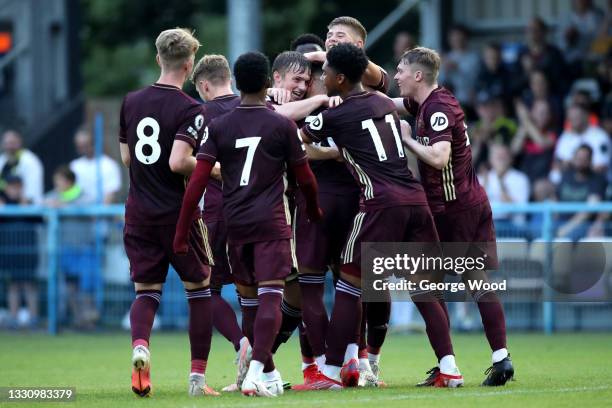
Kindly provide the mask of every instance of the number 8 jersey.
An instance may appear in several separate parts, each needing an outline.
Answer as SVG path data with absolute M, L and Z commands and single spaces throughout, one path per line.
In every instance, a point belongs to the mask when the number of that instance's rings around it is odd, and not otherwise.
M 349 96 L 337 107 L 325 110 L 301 130 L 315 143 L 330 137 L 340 149 L 349 170 L 361 188 L 360 203 L 360 211 L 367 211 L 405 205 L 427 205 L 427 200 L 422 187 L 409 170 L 407 160 L 401 141 L 399 121 L 394 104 L 389 98 L 375 93 L 364 92 Z
M 204 128 L 204 107 L 178 88 L 173 86 L 156 83 L 143 89 L 129 93 L 124 99 L 121 109 L 119 142 L 128 144 L 131 160 L 129 169 L 130 181 L 129 193 L 126 205 L 126 223 L 133 225 L 171 225 L 177 222 L 187 179 L 183 175 L 172 172 L 169 166 L 169 157 L 175 140 L 181 140 L 192 146 L 195 150 L 203 134 Z

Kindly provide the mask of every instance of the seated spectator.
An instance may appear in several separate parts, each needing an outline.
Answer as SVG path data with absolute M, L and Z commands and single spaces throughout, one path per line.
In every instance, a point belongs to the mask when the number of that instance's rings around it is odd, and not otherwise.
M 23 193 L 26 200 L 31 204 L 41 204 L 43 197 L 43 167 L 41 162 L 37 156 L 32 152 L 23 148 L 23 141 L 21 135 L 15 130 L 8 130 L 3 133 L 2 140 L 2 154 L 0 154 L 0 191 L 3 191 L 3 181 L 10 175 L 20 177 L 23 183 Z
M 453 90 L 454 94 L 466 112 L 469 114 L 469 110 L 473 107 L 473 100 L 475 91 L 476 77 L 477 77 L 480 63 L 479 57 L 477 53 L 469 49 L 469 33 L 467 28 L 460 25 L 455 25 L 449 30 L 448 41 L 450 47 L 450 51 L 443 55 L 442 60 L 439 77 L 439 82 Z
M 477 101 L 477 112 L 479 120 L 473 127 L 469 129 L 470 142 L 471 142 L 474 166 L 479 174 L 488 170 L 489 145 L 495 143 L 502 144 L 509 147 L 517 129 L 517 124 L 506 115 L 503 100 L 498 96 L 492 95 L 482 91 L 478 96 Z
M 476 90 L 486 92 L 492 95 L 501 95 L 507 108 L 510 106 L 513 80 L 513 76 L 509 69 L 503 64 L 500 44 L 491 42 L 483 48 L 482 61 L 476 82 Z
M 532 196 L 532 202 L 540 203 L 547 202 L 557 202 L 556 187 L 548 178 L 540 178 L 533 183 Z M 540 212 L 537 212 L 530 215 L 529 220 L 529 237 L 533 239 L 544 237 L 543 224 L 544 215 Z
M 517 116 L 519 120 L 519 128 L 512 142 L 511 148 L 514 155 L 518 157 L 518 168 L 528 176 L 530 180 L 534 180 L 545 177 L 550 172 L 557 135 L 553 127 L 552 114 L 549 104 L 544 100 L 539 100 L 535 102 L 530 111 L 522 102 L 517 102 L 516 107 Z
M 549 82 L 544 73 L 538 70 L 535 70 L 529 74 L 529 87 L 523 92 L 522 97 L 523 102 L 530 108 L 538 101 L 542 101 L 547 103 L 551 111 L 551 126 L 558 132 L 562 132 L 563 115 L 564 117 L 563 105 L 560 97 L 551 93 Z
M 39 315 L 39 293 L 37 284 L 36 273 L 38 265 L 38 247 L 37 228 L 41 221 L 40 219 L 31 217 L 11 217 L 0 220 L 0 278 L 8 283 L 6 299 L 8 304 L 9 314 L 8 328 L 26 327 L 34 328 L 38 325 Z M 28 205 L 29 201 L 25 198 L 23 183 L 20 177 L 10 175 L 5 180 L 5 188 L 0 194 L 0 207 L 4 205 Z M 22 319 L 19 315 L 23 296 L 27 309 L 27 319 Z
M 607 182 L 604 176 L 594 171 L 592 165 L 593 149 L 585 144 L 578 147 L 569 168 L 563 174 L 558 189 L 559 202 L 598 202 L 603 200 L 607 186 Z M 557 231 L 557 237 L 569 238 L 575 241 L 586 236 L 591 237 L 599 237 L 604 235 L 605 222 L 608 217 L 608 213 L 601 213 L 597 215 L 586 213 L 579 213 L 572 215 L 562 213 Z
M 604 173 L 608 168 L 610 161 L 610 141 L 607 133 L 601 128 L 597 126 L 593 126 L 589 124 L 589 112 L 584 106 L 578 105 L 573 105 L 568 108 L 567 115 L 571 128 L 563 132 L 559 139 L 555 151 L 555 164 L 553 173 L 551 175 L 553 183 L 559 181 L 559 172 L 569 168 L 578 147 L 584 144 L 588 145 L 592 151 L 592 166 L 596 172 Z
M 75 147 L 77 151 L 81 156 L 70 163 L 70 169 L 75 173 L 77 181 L 87 199 L 92 202 L 98 202 L 98 189 L 101 188 L 101 192 L 100 203 L 109 204 L 114 202 L 117 194 L 121 188 L 121 173 L 120 168 L 116 161 L 104 154 L 99 158 L 101 182 L 98 178 L 97 158 L 95 156 L 93 140 L 92 135 L 87 131 L 82 129 L 76 132 L 74 139 Z
M 603 19 L 603 15 L 602 11 L 594 6 L 592 0 L 572 0 L 572 11 L 564 17 L 559 25 L 559 30 L 558 34 L 561 46 L 568 62 L 575 65 L 581 65 L 589 56 L 592 44 L 599 33 Z
M 569 98 L 569 105 L 579 105 L 585 108 L 589 114 L 588 119 L 589 125 L 594 126 L 599 126 L 600 123 L 598 114 L 595 109 L 593 98 L 589 92 L 585 90 L 581 89 L 577 89 L 570 93 Z M 571 129 L 571 125 L 569 121 L 570 120 L 566 120 L 563 128 L 567 130 Z
M 530 195 L 530 186 L 528 177 L 523 173 L 517 170 L 512 167 L 512 156 L 508 146 L 501 144 L 493 144 L 490 149 L 489 162 L 491 170 L 480 178 L 481 183 L 485 189 L 491 203 L 511 203 L 520 204 L 527 203 Z M 512 232 L 512 228 L 524 223 L 524 217 L 521 215 L 512 215 L 502 212 L 494 212 L 493 216 L 496 226 L 502 230 L 508 227 Z
M 63 219 L 60 241 L 60 268 L 67 279 L 68 294 L 67 298 L 73 324 L 76 328 L 85 329 L 93 329 L 99 317 L 94 300 L 94 293 L 101 283 L 101 278 L 98 273 L 101 268 L 97 268 L 97 258 L 95 248 L 95 224 L 91 219 L 84 217 L 72 217 Z M 76 176 L 68 166 L 60 166 L 55 172 L 53 177 L 54 189 L 48 193 L 46 201 L 47 205 L 54 207 L 61 207 L 90 204 L 91 200 L 84 193 L 82 189 L 76 182 Z

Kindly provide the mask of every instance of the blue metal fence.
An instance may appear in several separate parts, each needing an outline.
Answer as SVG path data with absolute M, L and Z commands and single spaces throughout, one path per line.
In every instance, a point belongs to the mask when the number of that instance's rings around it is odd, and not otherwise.
M 85 278 L 81 275 L 81 290 L 90 294 L 97 310 L 101 312 L 99 323 L 104 326 L 117 327 L 127 312 L 133 296 L 133 290 L 129 280 L 128 263 L 122 246 L 123 205 L 96 205 L 83 207 L 56 208 L 12 206 L 0 207 L 0 230 L 14 221 L 28 219 L 37 220 L 36 237 L 31 246 L 25 245 L 17 233 L 7 235 L 10 242 L 0 241 L 0 254 L 1 258 L 38 254 L 38 274 L 41 286 L 47 286 L 43 296 L 48 332 L 54 335 L 61 326 L 65 315 L 65 305 L 70 296 L 66 291 L 66 282 L 71 273 L 66 263 L 76 264 L 76 269 L 87 269 Z M 562 329 L 612 329 L 612 322 L 610 318 L 611 304 L 590 304 L 583 307 L 542 302 L 523 308 L 511 306 L 507 311 L 509 327 L 527 315 L 531 322 L 516 326 L 522 328 L 539 328 L 550 334 L 556 327 Z M 547 244 L 547 255 L 544 264 L 544 273 L 550 273 L 550 262 L 554 237 L 554 218 L 556 214 L 571 214 L 579 212 L 602 213 L 612 213 L 612 202 L 599 203 L 538 203 L 518 205 L 493 205 L 494 213 L 538 215 L 542 222 L 528 229 L 511 227 L 502 224 L 498 228 L 498 239 L 522 237 L 529 239 L 537 238 Z M 186 307 L 182 286 L 175 275 L 171 273 L 164 291 L 162 307 L 158 316 L 167 323 L 172 322 L 175 327 L 181 327 L 186 324 Z M 224 292 L 235 302 L 233 290 L 228 289 Z M 566 323 L 560 323 L 556 318 L 556 312 L 563 316 Z M 176 318 L 181 316 L 185 317 L 182 321 Z M 589 315 L 597 319 L 588 320 Z

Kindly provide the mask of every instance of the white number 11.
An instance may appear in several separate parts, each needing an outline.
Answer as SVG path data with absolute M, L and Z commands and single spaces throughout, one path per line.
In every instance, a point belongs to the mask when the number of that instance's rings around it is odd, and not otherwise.
M 241 175 L 240 186 L 245 186 L 249 184 L 250 174 L 254 157 L 255 151 L 262 137 L 248 137 L 246 138 L 236 139 L 235 148 L 241 148 L 248 147 L 246 159 Z
M 376 151 L 378 155 L 379 161 L 386 161 L 387 157 L 380 135 L 372 119 L 362 121 L 362 129 L 367 129 L 369 132 L 373 141 Z M 390 114 L 385 115 L 385 122 L 389 123 L 394 137 L 396 146 L 398 153 L 401 158 L 405 157 L 400 136 L 393 116 Z

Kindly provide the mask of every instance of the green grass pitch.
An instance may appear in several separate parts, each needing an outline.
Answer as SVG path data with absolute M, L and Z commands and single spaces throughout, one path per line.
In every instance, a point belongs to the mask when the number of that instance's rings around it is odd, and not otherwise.
M 42 334 L 0 334 L 0 386 L 74 386 L 77 390 L 77 400 L 70 403 L 0 403 L 4 407 L 60 407 L 250 407 L 323 407 L 328 406 L 343 407 L 442 407 L 449 408 L 486 406 L 495 407 L 612 407 L 612 334 L 557 334 L 550 336 L 535 334 L 509 334 L 509 347 L 515 364 L 516 380 L 503 387 L 493 389 L 480 387 L 484 371 L 490 363 L 490 356 L 484 335 L 455 335 L 454 340 L 458 363 L 466 380 L 466 385 L 460 389 L 418 389 L 411 385 L 424 378 L 424 372 L 431 367 L 434 358 L 424 334 L 390 336 L 385 344 L 381 363 L 383 379 L 388 383 L 388 388 L 301 393 L 289 392 L 277 399 L 247 398 L 235 393 L 215 398 L 194 399 L 187 396 L 187 385 L 189 348 L 186 334 L 153 334 L 151 346 L 153 393 L 151 398 L 142 399 L 131 393 L 130 386 L 130 338 L 128 333 L 78 335 L 66 334 L 51 338 Z M 215 336 L 207 373 L 207 382 L 217 390 L 233 381 L 235 373 L 233 348 L 221 337 Z M 285 381 L 299 383 L 301 377 L 297 339 L 295 335 L 291 341 L 283 346 L 275 358 Z

